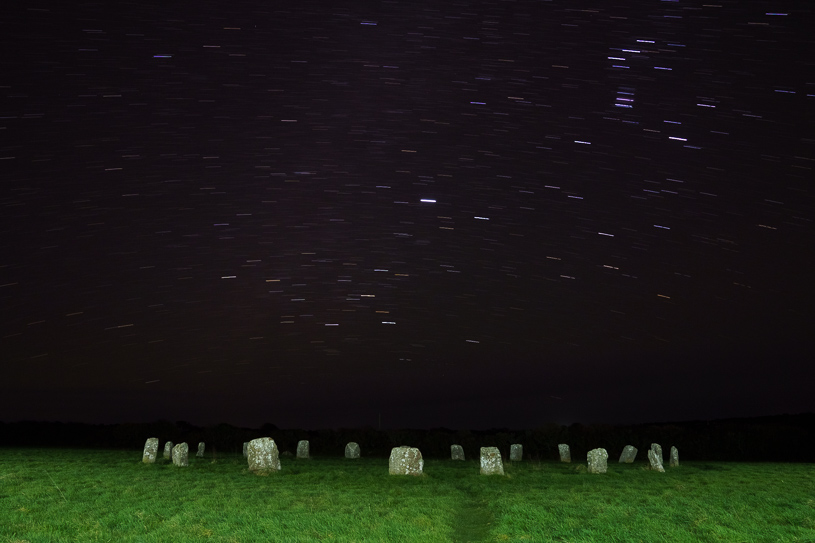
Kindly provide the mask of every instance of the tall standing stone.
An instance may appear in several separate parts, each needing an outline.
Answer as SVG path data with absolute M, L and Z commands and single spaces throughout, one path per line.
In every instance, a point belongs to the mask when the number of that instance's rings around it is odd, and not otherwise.
M 451 460 L 465 460 L 465 457 L 463 449 L 461 445 L 453 444 L 455 445 L 451 445 Z
M 245 458 L 248 457 L 248 442 L 244 442 L 243 445 L 243 455 Z
M 653 448 L 648 451 L 649 467 L 651 468 L 649 469 L 660 472 L 665 472 L 664 468 L 661 455 L 658 455 Z
M 301 459 L 309 459 L 310 455 L 310 444 L 308 440 L 300 440 L 297 445 L 296 458 Z
M 497 447 L 481 447 L 480 452 L 480 473 L 483 475 L 504 475 L 501 453 Z
M 143 450 L 143 454 L 142 463 L 154 463 L 156 459 L 158 447 L 159 439 L 154 437 L 152 437 L 147 439 Z
M 421 475 L 423 470 L 423 459 L 421 453 L 418 448 L 414 448 L 406 446 L 401 446 L 392 448 L 389 460 L 389 474 L 394 475 Z
M 199 442 L 198 444 L 198 448 L 196 456 L 199 457 L 204 457 L 205 449 L 205 443 L 203 442 Z
M 350 442 L 346 445 L 345 452 L 345 458 L 356 459 L 360 458 L 360 449 L 359 445 L 355 442 Z
M 672 446 L 670 450 L 670 456 L 669 463 L 670 467 L 677 467 L 679 466 L 679 462 L 678 449 L 674 446 Z
M 172 450 L 172 460 L 174 465 L 178 467 L 187 467 L 189 463 L 189 448 L 187 443 L 183 442 L 174 446 Z
M 653 453 L 658 456 L 659 462 L 661 464 L 663 464 L 663 456 L 662 449 L 660 445 L 656 443 L 652 443 L 651 446 L 651 450 L 655 452 Z
M 619 463 L 632 463 L 635 459 L 638 451 L 639 450 L 631 445 L 626 445 L 621 454 L 619 459 Z
M 571 463 L 570 449 L 568 444 L 559 444 L 558 447 L 560 457 L 560 461 L 562 462 Z
M 172 456 L 173 442 L 169 441 L 165 443 L 165 445 L 163 455 L 164 459 L 169 460 L 170 460 Z
M 589 451 L 587 455 L 588 465 L 588 472 L 597 474 L 599 473 L 607 473 L 607 464 L 608 452 L 603 448 L 596 448 L 596 449 Z
M 510 448 L 510 461 L 518 462 L 522 461 L 523 453 L 523 444 L 512 444 Z
M 257 474 L 266 474 L 275 471 L 279 471 L 281 467 L 279 459 L 279 452 L 274 440 L 268 437 L 264 437 L 251 440 L 247 446 L 248 464 L 248 469 Z

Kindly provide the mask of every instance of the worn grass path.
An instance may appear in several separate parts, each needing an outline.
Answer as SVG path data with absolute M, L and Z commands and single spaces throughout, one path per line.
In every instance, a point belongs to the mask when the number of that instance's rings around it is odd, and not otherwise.
M 494 524 L 494 515 L 488 506 L 487 498 L 471 488 L 458 487 L 464 497 L 458 509 L 452 522 L 453 535 L 451 539 L 452 543 L 477 543 L 489 541 L 490 530 Z

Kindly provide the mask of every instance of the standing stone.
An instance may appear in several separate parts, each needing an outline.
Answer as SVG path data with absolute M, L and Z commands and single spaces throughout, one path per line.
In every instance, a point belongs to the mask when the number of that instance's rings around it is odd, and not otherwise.
M 296 456 L 299 459 L 309 459 L 310 455 L 310 444 L 308 440 L 300 440 L 297 445 Z
M 665 472 L 663 465 L 661 456 L 656 453 L 654 449 L 650 449 L 648 452 L 649 465 L 650 469 L 656 471 L 661 472 Z
M 501 453 L 497 447 L 481 447 L 480 462 L 480 473 L 483 475 L 504 475 Z
M 196 456 L 199 457 L 204 457 L 205 447 L 205 443 L 203 442 L 199 442 L 198 444 L 198 448 Z
M 662 449 L 660 445 L 656 443 L 652 443 L 651 448 L 658 457 L 660 465 L 661 464 L 663 464 L 663 456 Z
M 670 458 L 669 463 L 670 467 L 678 467 L 679 465 L 679 460 L 678 451 L 676 447 L 672 446 L 670 450 Z
M 561 463 L 562 462 L 570 463 L 571 461 L 570 453 L 570 449 L 568 444 L 559 444 L 558 446 Z
M 246 458 L 248 455 L 248 442 L 244 442 L 243 445 L 243 456 Z
M 248 469 L 257 474 L 267 474 L 273 471 L 279 471 L 281 467 L 279 459 L 279 452 L 274 440 L 268 437 L 254 439 L 249 442 L 247 447 L 248 463 Z
M 360 458 L 360 449 L 359 445 L 355 442 L 350 442 L 346 445 L 345 452 L 345 458 L 356 459 Z
M 406 446 L 400 446 L 392 449 L 389 461 L 389 473 L 392 475 L 421 475 L 423 470 L 423 459 L 421 453 L 418 448 L 414 448 Z
M 510 461 L 516 462 L 520 462 L 522 460 L 523 452 L 523 444 L 512 444 L 510 450 Z
M 164 459 L 168 460 L 171 459 L 173 444 L 171 441 L 167 441 L 165 445 L 163 455 Z
M 143 450 L 143 454 L 142 463 L 154 463 L 156 459 L 157 455 L 158 445 L 159 441 L 158 438 L 152 437 L 147 439 Z
M 175 445 L 172 450 L 172 460 L 174 465 L 178 467 L 187 467 L 189 463 L 188 458 L 189 453 L 189 449 L 188 444 L 186 442 Z
M 602 448 L 598 448 L 588 452 L 587 456 L 588 464 L 588 472 L 598 474 L 607 472 L 607 462 L 608 454 L 606 450 Z
M 635 459 L 638 451 L 639 450 L 631 445 L 626 445 L 622 452 L 621 457 L 620 455 L 619 463 L 632 463 Z
M 465 460 L 464 452 L 461 445 L 453 444 L 455 445 L 451 445 L 451 460 Z

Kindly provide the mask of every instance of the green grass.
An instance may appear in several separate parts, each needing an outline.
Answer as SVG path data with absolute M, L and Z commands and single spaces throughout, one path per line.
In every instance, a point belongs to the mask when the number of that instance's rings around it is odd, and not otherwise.
M 189 468 L 176 468 L 163 459 L 152 465 L 141 464 L 141 451 L 0 449 L 0 543 L 23 542 L 242 542 L 435 542 L 494 541 L 572 542 L 815 542 L 815 464 L 800 464 L 687 462 L 662 474 L 641 469 L 644 464 L 622 465 L 611 462 L 607 474 L 593 475 L 573 464 L 529 462 L 505 463 L 506 477 L 481 477 L 476 461 L 425 460 L 425 473 L 422 477 L 388 476 L 387 458 L 316 458 L 304 461 L 283 457 L 283 471 L 262 478 L 249 472 L 241 455 L 191 456 Z

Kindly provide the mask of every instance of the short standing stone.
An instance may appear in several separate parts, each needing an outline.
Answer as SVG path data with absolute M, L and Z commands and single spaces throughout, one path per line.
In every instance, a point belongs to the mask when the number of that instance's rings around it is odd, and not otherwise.
M 171 459 L 172 454 L 173 444 L 171 441 L 169 441 L 165 443 L 165 445 L 163 455 L 164 459 L 168 460 Z
M 199 442 L 198 444 L 198 448 L 196 456 L 199 457 L 204 457 L 205 447 L 205 443 L 203 442 Z
M 639 450 L 631 445 L 626 445 L 622 452 L 621 457 L 620 455 L 619 463 L 632 463 L 635 459 L 638 451 Z
M 360 458 L 360 449 L 359 445 L 355 442 L 350 442 L 346 445 L 345 452 L 345 458 L 355 459 Z
M 247 447 L 248 465 L 249 470 L 258 474 L 265 474 L 274 471 L 279 471 L 281 467 L 279 459 L 279 452 L 274 440 L 268 437 L 264 437 L 251 440 Z
M 463 449 L 461 445 L 453 444 L 455 445 L 451 445 L 451 456 L 452 460 L 465 460 L 465 457 Z
M 308 459 L 310 456 L 310 444 L 308 440 L 300 440 L 297 445 L 296 456 L 299 459 Z
M 559 444 L 558 447 L 560 457 L 560 461 L 563 462 L 570 463 L 571 461 L 570 453 L 570 449 L 568 444 Z
M 663 456 L 662 449 L 660 445 L 656 443 L 652 443 L 651 446 L 651 450 L 658 456 L 660 464 L 664 463 L 663 462 Z
M 512 444 L 510 448 L 510 460 L 514 462 L 518 462 L 522 460 L 523 454 L 523 444 Z
M 243 456 L 246 458 L 248 455 L 248 442 L 244 442 L 243 445 Z
M 143 450 L 143 457 L 142 461 L 145 463 L 154 463 L 156 459 L 158 447 L 159 439 L 154 437 L 152 437 L 147 439 Z
M 608 454 L 606 450 L 602 448 L 598 448 L 588 452 L 587 456 L 588 464 L 588 473 L 607 473 L 607 464 Z
M 418 448 L 414 448 L 406 446 L 401 446 L 392 448 L 389 460 L 389 473 L 392 475 L 421 475 L 423 470 L 423 459 L 421 453 Z
M 175 445 L 172 450 L 172 460 L 174 465 L 180 467 L 187 467 L 189 463 L 189 449 L 188 444 L 186 442 Z
M 504 475 L 501 453 L 497 447 L 481 447 L 480 460 L 480 473 L 483 475 Z
M 661 456 L 654 451 L 654 449 L 650 449 L 648 452 L 649 465 L 650 469 L 656 471 L 661 472 L 665 472 Z
M 672 467 L 677 467 L 679 466 L 679 462 L 678 449 L 674 446 L 672 446 L 670 450 L 670 456 L 669 465 Z

